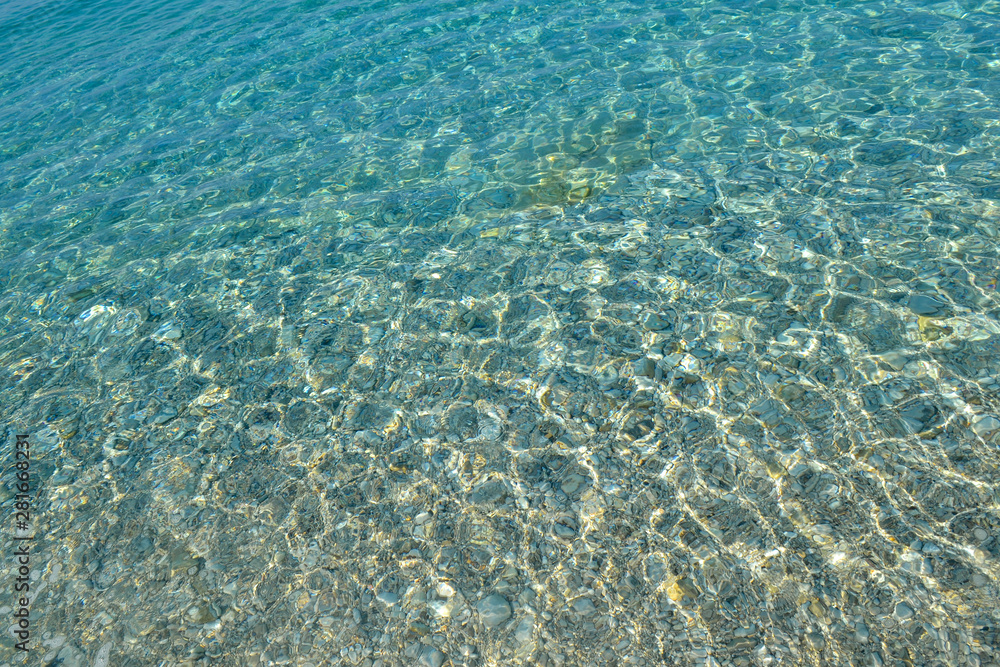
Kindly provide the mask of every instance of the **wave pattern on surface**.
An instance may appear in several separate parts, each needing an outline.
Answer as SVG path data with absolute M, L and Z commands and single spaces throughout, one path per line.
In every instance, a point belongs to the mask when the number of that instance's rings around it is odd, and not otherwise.
M 0 412 L 14 433 L 32 433 L 40 574 L 34 629 L 53 663 L 178 664 L 690 664 L 997 665 L 999 603 L 1000 265 L 1000 6 L 995 3 L 801 2 L 646 5 L 642 3 L 197 3 L 9 3 L 0 36 L 12 56 L 0 63 Z M 10 466 L 0 494 L 12 504 Z

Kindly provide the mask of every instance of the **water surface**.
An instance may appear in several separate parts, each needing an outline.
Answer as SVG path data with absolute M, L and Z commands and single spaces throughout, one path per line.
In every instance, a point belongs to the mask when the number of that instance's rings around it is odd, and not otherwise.
M 34 479 L 32 655 L 0 639 L 2 664 L 123 665 L 660 665 L 997 665 L 998 640 L 1000 355 L 1000 5 L 996 2 L 516 2 L 7 2 L 0 12 L 0 411 L 6 426 L 3 504 L 14 511 L 14 435 L 31 434 Z

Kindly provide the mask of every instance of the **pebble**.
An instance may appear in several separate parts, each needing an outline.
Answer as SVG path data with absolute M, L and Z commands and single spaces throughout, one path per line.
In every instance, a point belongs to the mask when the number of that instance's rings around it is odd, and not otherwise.
M 936 298 L 926 295 L 914 295 L 909 298 L 908 305 L 909 309 L 915 314 L 924 316 L 943 315 L 946 311 L 947 305 Z
M 574 493 L 586 483 L 587 479 L 580 475 L 574 474 L 562 483 L 560 487 L 565 494 L 570 495 Z
M 499 500 L 505 496 L 506 492 L 506 488 L 501 482 L 495 481 L 490 481 L 480 484 L 472 490 L 469 499 L 472 503 L 479 505 L 486 505 Z
M 633 365 L 633 371 L 635 376 L 640 377 L 653 377 L 655 373 L 655 364 L 653 360 L 647 357 L 636 361 Z
M 444 663 L 447 656 L 439 650 L 431 646 L 425 646 L 420 655 L 419 664 L 425 667 L 441 667 Z
M 428 603 L 428 607 L 439 617 L 449 617 L 453 610 L 453 606 L 447 602 L 436 600 Z
M 904 353 L 900 351 L 890 351 L 877 356 L 894 370 L 899 371 L 905 367 L 909 357 Z
M 990 415 L 980 415 L 973 420 L 972 427 L 973 431 L 980 437 L 985 437 L 1000 429 L 1000 419 Z
M 95 657 L 93 667 L 107 667 L 109 663 L 110 654 L 112 647 L 112 643 L 108 642 L 100 647 Z
M 178 413 L 176 409 L 170 406 L 167 406 L 162 408 L 156 415 L 151 418 L 151 423 L 157 425 L 161 425 L 176 417 Z
M 479 602 L 476 607 L 482 621 L 487 628 L 494 628 L 510 618 L 512 613 L 511 608 L 506 598 L 498 594 L 491 594 Z
M 181 338 L 182 334 L 182 329 L 180 325 L 173 322 L 167 322 L 160 327 L 154 335 L 156 337 L 163 340 L 175 340 Z
M 899 620 L 906 620 L 912 618 L 915 612 L 906 604 L 901 602 L 896 604 L 893 616 Z
M 659 331 L 668 328 L 669 324 L 656 313 L 645 313 L 641 319 L 641 326 L 648 331 Z
M 592 600 L 583 596 L 574 601 L 573 606 L 574 611 L 582 616 L 586 617 L 596 613 L 597 609 Z
M 191 607 L 187 610 L 187 614 L 192 622 L 200 624 L 205 624 L 216 620 L 216 617 L 208 605 L 196 605 Z
M 381 591 L 376 597 L 379 601 L 389 606 L 395 605 L 399 602 L 400 598 L 398 594 L 391 592 L 385 591 Z
M 534 622 L 531 616 L 525 616 L 518 625 L 514 633 L 515 640 L 520 644 L 527 644 L 532 640 L 534 633 Z

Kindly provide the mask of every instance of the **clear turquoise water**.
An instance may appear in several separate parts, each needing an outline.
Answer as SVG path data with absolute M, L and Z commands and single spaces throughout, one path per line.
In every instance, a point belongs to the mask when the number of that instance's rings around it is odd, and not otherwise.
M 1000 352 L 1000 2 L 762 2 L 682 3 L 9 2 L 0 7 L 0 409 L 6 428 L 4 507 L 12 507 L 14 434 L 32 434 L 38 593 L 32 604 L 33 664 L 283 664 L 503 664 L 997 664 L 998 658 Z M 494 593 L 511 602 L 511 618 L 493 626 L 478 602 Z M 5 633 L 0 663 L 23 664 Z M 398 606 L 381 604 L 378 592 L 398 594 Z

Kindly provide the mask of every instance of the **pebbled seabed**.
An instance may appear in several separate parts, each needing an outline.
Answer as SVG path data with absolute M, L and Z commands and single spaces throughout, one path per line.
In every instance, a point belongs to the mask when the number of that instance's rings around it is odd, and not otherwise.
M 34 524 L 31 658 L 0 638 L 0 665 L 427 665 L 999 665 L 1000 479 L 1000 304 L 997 293 L 1000 210 L 1000 4 L 956 3 L 557 3 L 173 3 L 5 5 L 0 33 L 8 53 L 0 65 L 0 413 L 6 426 L 2 503 L 13 512 L 14 434 L 31 434 Z M 17 564 L 4 559 L 0 580 L 13 582 Z

